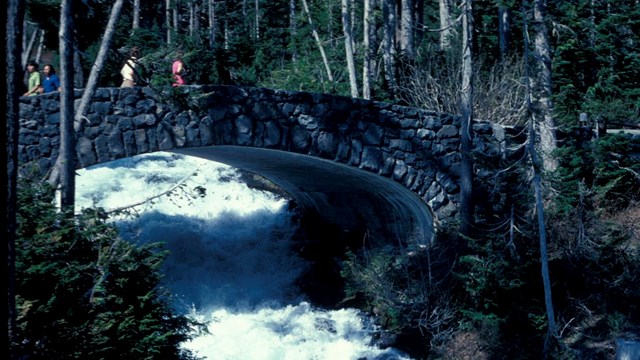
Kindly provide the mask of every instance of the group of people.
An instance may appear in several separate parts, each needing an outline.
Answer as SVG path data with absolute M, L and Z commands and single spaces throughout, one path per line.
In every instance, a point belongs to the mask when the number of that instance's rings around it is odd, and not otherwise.
M 51 64 L 46 64 L 43 69 L 43 73 L 41 75 L 39 71 L 39 66 L 37 62 L 33 61 L 28 63 L 27 68 L 29 75 L 27 82 L 27 90 L 22 96 L 34 96 L 40 94 L 53 92 L 61 90 L 60 78 L 58 77 L 54 68 Z
M 44 66 L 42 74 L 39 71 L 39 66 L 37 62 L 32 61 L 27 64 L 27 69 L 29 76 L 27 82 L 27 90 L 22 96 L 33 96 L 44 93 L 48 93 L 61 90 L 60 80 L 54 68 L 50 63 Z M 139 50 L 137 47 L 133 47 L 130 52 L 129 58 L 125 62 L 120 73 L 123 79 L 121 87 L 132 87 L 138 85 L 138 71 L 136 68 L 138 64 Z M 186 84 L 184 77 L 186 70 L 179 55 L 172 61 L 172 75 L 173 79 L 172 86 L 181 86 Z
M 130 51 L 129 57 L 125 62 L 120 72 L 123 79 L 121 87 L 133 87 L 139 84 L 138 78 L 139 70 L 136 69 L 138 64 L 139 50 L 137 47 L 133 47 Z M 184 75 L 186 71 L 184 64 L 181 59 L 181 54 L 180 54 L 172 61 L 172 75 L 173 79 L 172 86 L 180 86 L 185 85 Z

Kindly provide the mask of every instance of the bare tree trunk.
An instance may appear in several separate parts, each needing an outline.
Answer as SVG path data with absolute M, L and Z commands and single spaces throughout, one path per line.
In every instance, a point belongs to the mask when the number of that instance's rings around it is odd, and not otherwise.
M 394 97 L 397 92 L 397 84 L 395 70 L 395 59 L 396 55 L 395 46 L 395 35 L 396 21 L 395 0 L 383 0 L 383 17 L 384 21 L 383 42 L 383 60 L 385 72 L 385 79 L 388 85 L 389 91 Z
M 165 3 L 165 7 L 166 27 L 167 45 L 172 45 L 172 36 L 171 15 L 171 0 L 166 0 Z
M 215 4 L 214 0 L 208 0 L 208 7 L 209 29 L 209 46 L 212 50 L 214 48 L 216 39 L 215 32 L 216 34 L 216 23 L 215 8 Z
M 511 11 L 506 5 L 502 4 L 498 8 L 499 24 L 499 42 L 501 58 L 504 60 L 508 57 L 510 49 L 511 44 L 510 43 L 511 34 L 510 30 L 511 18 Z
M 350 82 L 351 96 L 355 98 L 359 97 L 358 91 L 358 87 L 354 57 L 353 44 L 351 29 L 351 17 L 349 4 L 349 0 L 342 0 L 342 5 L 341 9 L 343 30 L 345 39 L 344 41 Z
M 189 2 L 189 36 L 192 37 L 194 36 L 195 26 L 195 19 L 196 15 L 195 10 L 195 4 L 194 0 L 193 0 Z
M 8 334 L 5 345 L 10 360 L 18 359 L 14 345 L 17 331 L 16 324 L 16 272 L 15 268 L 16 252 L 15 246 L 17 222 L 16 216 L 17 210 L 17 183 L 18 161 L 19 125 L 19 98 L 22 93 L 21 88 L 23 67 L 21 59 L 22 51 L 22 36 L 25 2 L 21 0 L 7 0 L 6 27 L 6 54 L 5 58 L 6 78 L 6 145 L 6 151 L 2 154 L 7 173 L 2 178 L 7 180 L 6 193 L 6 216 L 5 220 L 6 228 L 5 239 L 7 246 L 5 269 L 7 283 L 7 308 Z
M 133 15 L 133 21 L 132 28 L 134 31 L 138 29 L 139 29 L 140 25 L 139 26 L 140 14 L 140 5 L 141 7 L 140 1 L 142 0 L 134 0 Z
M 548 340 L 556 333 L 556 329 L 555 318 L 548 262 L 546 230 L 544 212 L 544 197 L 542 193 L 541 175 L 542 167 L 542 163 L 536 149 L 536 141 L 537 137 L 535 124 L 536 122 L 535 118 L 537 111 L 532 103 L 533 91 L 531 84 L 531 78 L 529 74 L 529 65 L 525 64 L 527 91 L 526 99 L 527 107 L 531 116 L 529 122 L 529 137 L 527 145 L 527 149 L 532 163 L 533 175 L 533 182 L 535 194 L 536 206 L 536 211 L 538 223 L 540 256 L 541 266 L 541 275 L 543 282 L 545 305 L 547 314 L 548 328 L 548 332 L 547 341 L 545 341 L 545 352 L 546 354 Z M 525 45 L 525 58 L 527 62 L 529 58 L 529 48 L 528 27 L 525 15 L 523 28 Z M 522 13 L 526 14 L 526 0 L 522 0 Z
M 372 58 L 372 32 L 373 28 L 371 25 L 373 11 L 372 6 L 372 0 L 364 0 L 363 36 L 364 55 L 363 74 L 363 98 L 368 100 L 371 99 L 371 80 Z
M 44 44 L 45 30 L 41 30 L 39 31 L 40 35 L 38 45 L 36 53 L 35 60 L 38 63 L 40 63 L 43 49 L 44 48 Z
M 61 197 L 60 201 L 62 214 L 63 213 L 73 216 L 75 203 L 75 137 L 73 119 L 74 101 L 73 78 L 73 51 L 74 42 L 73 19 L 73 9 L 72 0 L 63 0 L 61 7 L 59 36 L 60 48 L 60 65 L 61 81 L 60 108 L 60 134 L 61 138 L 60 151 L 57 161 L 56 166 L 60 165 L 60 188 Z
M 200 43 L 201 39 L 200 34 L 200 27 L 201 29 L 200 22 L 200 15 L 201 9 L 200 4 L 200 0 L 196 0 L 194 7 L 194 12 L 195 14 L 193 28 L 194 26 L 194 35 L 197 42 Z
M 453 26 L 452 13 L 452 5 L 451 0 L 439 0 L 439 8 L 440 30 L 440 48 L 445 51 L 450 50 L 451 48 L 451 40 L 455 33 Z
M 414 4 L 413 0 L 401 0 L 402 9 L 401 12 L 401 26 L 400 47 L 402 58 L 409 60 L 413 59 L 415 51 L 414 48 Z
M 119 17 L 123 6 L 124 0 L 116 0 L 111 10 L 110 17 L 104 32 L 99 50 L 92 68 L 80 103 L 74 115 L 75 124 L 74 128 L 76 131 L 80 130 L 82 122 L 87 112 L 95 91 L 100 75 L 105 63 Z
M 260 23 L 259 25 L 260 17 L 259 4 L 259 0 L 255 0 L 255 36 L 256 40 L 260 39 Z
M 552 152 L 556 149 L 556 131 L 555 122 L 553 117 L 551 61 L 551 54 L 546 23 L 546 16 L 547 0 L 534 0 L 534 7 L 535 48 L 536 70 L 536 85 L 534 93 L 536 104 L 535 108 L 539 116 L 542 121 L 538 121 L 537 125 L 539 129 L 540 137 L 541 151 L 543 155 L 543 163 L 545 171 L 554 171 L 558 165 L 552 156 Z
M 328 78 L 331 83 L 334 81 L 330 66 L 321 41 L 317 31 L 313 23 L 307 2 L 306 0 L 302 0 L 304 10 L 307 15 L 310 26 L 317 45 L 321 54 Z
M 472 152 L 473 130 L 472 126 L 473 116 L 473 95 L 474 97 L 473 76 L 472 47 L 473 41 L 473 4 L 472 0 L 465 0 L 462 6 L 462 75 L 461 113 L 462 115 L 460 132 L 461 140 L 460 216 L 461 222 L 460 231 L 465 236 L 470 236 L 473 225 L 474 211 L 473 196 L 473 164 L 471 150 Z
M 290 43 L 292 44 L 291 48 L 292 53 L 291 54 L 293 62 L 296 62 L 297 58 L 296 39 L 297 32 L 296 17 L 297 17 L 296 12 L 296 0 L 289 0 L 289 10 L 290 32 L 290 39 L 291 37 Z
M 74 132 L 80 131 L 82 123 L 87 112 L 94 94 L 100 74 L 103 68 L 115 30 L 115 27 L 125 0 L 116 0 L 111 11 L 109 20 L 103 36 L 101 45 L 84 90 L 82 98 L 71 123 Z M 59 156 L 53 168 L 49 177 L 49 182 L 55 185 L 58 181 L 58 177 L 64 188 L 63 178 L 65 170 L 64 167 L 70 160 L 63 158 L 61 149 L 61 156 Z M 73 84 L 70 83 L 66 89 L 63 86 L 63 97 L 65 92 L 71 96 L 71 114 L 73 114 Z M 62 54 L 63 37 L 61 32 L 61 49 L 60 53 Z M 72 171 L 75 175 L 75 166 Z M 72 47 L 71 49 L 64 51 L 72 51 Z M 69 74 L 73 74 L 72 70 Z M 62 26 L 60 31 L 62 32 Z M 70 46 L 73 46 L 71 42 Z
M 80 52 L 76 45 L 74 48 L 73 67 L 74 65 L 74 87 L 77 88 L 83 88 L 84 86 L 84 77 L 82 65 L 80 56 Z
M 35 27 L 29 38 L 29 42 L 28 42 L 27 46 L 22 55 L 22 67 L 24 68 L 29 60 L 32 50 L 33 52 L 33 47 L 35 43 L 36 38 L 39 31 L 37 25 L 34 25 Z M 26 29 L 28 30 L 30 22 L 25 23 L 27 24 Z M 25 31 L 25 35 L 26 37 L 26 33 L 29 31 Z
M 180 29 L 179 28 L 179 23 L 178 19 L 179 19 L 178 7 L 178 3 L 176 1 L 175 5 L 172 10 L 173 24 L 173 33 L 177 38 Z

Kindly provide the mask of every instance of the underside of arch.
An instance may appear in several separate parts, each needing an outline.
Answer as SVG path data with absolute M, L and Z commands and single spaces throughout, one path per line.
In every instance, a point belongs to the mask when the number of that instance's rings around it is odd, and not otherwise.
M 209 147 L 185 148 L 170 150 L 175 153 L 203 158 L 255 173 L 271 181 L 291 196 L 298 205 L 306 211 L 313 212 L 326 224 L 338 227 L 341 231 L 365 235 L 371 240 L 387 242 L 397 240 L 426 245 L 432 241 L 434 236 L 433 219 L 430 209 L 417 195 L 391 179 L 351 166 L 311 156 L 277 150 L 239 146 L 207 146 Z

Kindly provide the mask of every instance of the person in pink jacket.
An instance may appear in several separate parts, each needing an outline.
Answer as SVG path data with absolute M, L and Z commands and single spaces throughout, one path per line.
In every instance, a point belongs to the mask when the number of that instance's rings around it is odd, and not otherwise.
M 172 66 L 172 72 L 174 80 L 172 86 L 180 86 L 185 84 L 185 81 L 183 77 L 185 70 L 184 65 L 180 57 L 178 57 L 173 61 Z

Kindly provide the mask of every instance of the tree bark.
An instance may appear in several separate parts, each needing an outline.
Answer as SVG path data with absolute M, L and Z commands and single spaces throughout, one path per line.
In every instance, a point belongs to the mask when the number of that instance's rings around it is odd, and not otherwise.
M 172 36 L 171 15 L 171 0 L 166 0 L 165 3 L 165 11 L 166 25 L 166 29 L 167 45 L 172 45 Z
M 536 142 L 537 136 L 536 131 L 535 118 L 537 111 L 534 106 L 532 99 L 534 92 L 531 85 L 532 81 L 529 72 L 529 66 L 525 65 L 527 90 L 526 104 L 531 116 L 529 122 L 529 138 L 527 144 L 527 151 L 531 160 L 533 172 L 533 180 L 539 236 L 539 241 L 541 268 L 541 275 L 543 282 L 545 305 L 547 314 L 548 328 L 548 333 L 547 340 L 550 340 L 551 336 L 556 334 L 556 330 L 554 308 L 552 298 L 552 293 L 548 262 L 546 230 L 544 212 L 544 197 L 542 192 L 541 175 L 540 175 L 543 165 L 536 149 Z M 528 62 L 529 56 L 529 47 L 527 17 L 524 15 L 524 24 L 523 29 L 525 45 L 525 58 Z M 522 0 L 522 13 L 526 14 L 526 0 Z M 545 345 L 545 354 L 547 349 L 547 342 L 546 340 Z M 541 0 L 534 0 L 537 2 Z
M 16 306 L 15 302 L 16 288 L 16 277 L 15 268 L 16 250 L 15 246 L 17 222 L 16 218 L 17 208 L 17 183 L 18 161 L 19 125 L 19 98 L 22 93 L 21 88 L 23 67 L 21 59 L 22 51 L 22 27 L 25 9 L 25 2 L 21 0 L 7 0 L 7 11 L 5 15 L 6 31 L 6 54 L 5 58 L 6 78 L 6 151 L 2 154 L 6 169 L 6 188 L 6 214 L 5 220 L 6 226 L 6 238 L 7 250 L 5 267 L 7 279 L 7 306 L 6 310 L 8 325 L 8 334 L 4 348 L 8 350 L 9 360 L 18 359 L 13 344 L 16 337 Z
M 34 24 L 35 28 L 31 34 L 29 41 L 22 55 L 22 67 L 24 68 L 29 60 L 39 30 L 36 24 L 35 26 Z M 25 23 L 27 24 L 25 32 L 25 37 L 28 32 L 29 24 L 29 22 Z
M 80 56 L 80 52 L 77 46 L 75 46 L 73 61 L 74 71 L 74 82 L 73 80 L 74 87 L 79 89 L 84 87 L 84 78 L 81 60 Z
M 289 0 L 289 17 L 290 35 L 291 53 L 292 61 L 295 62 L 297 61 L 297 56 L 296 39 L 297 33 L 296 16 L 297 18 L 296 9 L 296 0 Z
M 446 51 L 451 50 L 451 40 L 455 33 L 455 30 L 453 26 L 452 13 L 452 5 L 451 0 L 439 0 L 439 9 L 440 31 L 440 46 L 441 50 Z
M 140 18 L 140 1 L 142 0 L 134 0 L 133 9 L 133 22 L 132 27 L 133 31 L 137 30 L 140 26 L 139 22 Z
M 208 7 L 209 29 L 209 48 L 212 49 L 214 48 L 216 39 L 215 33 L 216 27 L 215 4 L 214 0 L 208 0 Z
M 351 27 L 351 17 L 349 4 L 349 0 L 342 0 L 342 5 L 341 9 L 343 30 L 344 36 L 345 50 L 347 62 L 349 78 L 350 82 L 351 96 L 355 98 L 359 97 L 355 63 Z
M 414 48 L 414 4 L 413 0 L 401 0 L 402 9 L 401 12 L 401 26 L 400 47 L 402 58 L 408 60 L 413 60 L 415 51 Z
M 35 61 L 40 64 L 43 49 L 44 47 L 44 43 L 45 31 L 44 29 L 39 31 L 40 35 L 38 43 L 37 51 L 36 52 Z
M 510 45 L 511 34 L 510 30 L 511 18 L 511 11 L 508 7 L 503 4 L 501 4 L 498 9 L 499 23 L 499 42 L 501 58 L 504 60 L 506 60 L 509 54 L 511 43 Z
M 255 0 L 255 36 L 256 40 L 259 40 L 260 38 L 260 18 L 259 13 L 260 15 L 259 8 L 259 0 Z
M 473 41 L 473 4 L 472 0 L 465 0 L 462 6 L 462 80 L 461 113 L 462 115 L 460 133 L 461 141 L 461 167 L 460 190 L 460 216 L 461 222 L 460 231 L 465 236 L 470 236 L 473 225 L 474 211 L 473 196 L 473 164 L 471 150 L 472 152 L 473 131 L 472 127 L 473 115 L 473 95 L 474 97 L 473 76 L 472 47 Z
M 540 120 L 536 122 L 540 136 L 541 151 L 543 156 L 544 171 L 554 171 L 558 165 L 552 156 L 552 152 L 556 149 L 556 130 L 555 121 L 553 116 L 552 91 L 552 85 L 551 54 L 546 23 L 546 16 L 547 0 L 535 0 L 534 5 L 535 50 L 536 68 L 536 84 L 534 94 L 536 100 L 535 109 Z
M 188 6 L 189 10 L 189 37 L 193 37 L 195 33 L 195 19 L 196 15 L 195 10 L 195 3 L 194 0 L 190 1 Z
M 73 78 L 73 49 L 74 43 L 73 20 L 73 9 L 72 0 L 63 0 L 61 6 L 59 35 L 60 49 L 60 63 L 61 83 L 60 106 L 60 133 L 61 139 L 60 148 L 60 152 L 57 160 L 56 167 L 60 164 L 60 183 L 61 187 L 60 191 L 61 195 L 60 202 L 62 212 L 72 217 L 74 213 L 75 199 L 75 137 L 73 119 L 74 99 Z
M 395 63 L 396 54 L 395 47 L 396 46 L 395 42 L 396 14 L 395 10 L 396 4 L 395 0 L 383 0 L 383 16 L 384 20 L 383 43 L 383 61 L 385 72 L 385 79 L 387 83 L 388 89 L 391 95 L 395 96 L 397 92 L 397 87 Z
M 62 97 L 67 95 L 71 96 L 71 107 L 72 127 L 75 132 L 80 130 L 94 94 L 100 74 L 103 68 L 115 30 L 115 27 L 125 0 L 116 0 L 112 8 L 109 20 L 95 61 L 93 65 L 79 105 L 73 117 L 73 84 L 69 83 L 66 89 L 63 86 L 63 92 Z M 65 186 L 62 178 L 65 171 L 64 166 L 75 162 L 75 155 L 72 160 L 62 157 L 62 151 L 55 164 L 49 177 L 50 184 L 57 184 L 59 176 L 61 185 Z M 63 41 L 62 26 L 61 28 L 60 40 L 61 48 L 60 53 L 63 54 L 62 47 Z M 71 48 L 67 51 L 72 52 L 73 43 L 70 43 Z M 69 38 L 69 34 L 65 34 L 64 39 Z M 73 171 L 75 177 L 75 167 Z M 69 74 L 73 74 L 72 70 Z M 75 151 L 75 147 L 71 151 Z
M 302 0 L 303 7 L 307 15 L 309 24 L 312 30 L 313 35 L 322 57 L 329 81 L 332 83 L 334 81 L 330 66 L 321 41 L 318 33 L 313 23 L 307 2 L 306 0 Z
M 372 57 L 372 34 L 373 28 L 371 25 L 373 18 L 372 0 L 364 0 L 363 34 L 364 59 L 363 68 L 363 98 L 368 100 L 371 99 L 371 81 Z
M 124 0 L 116 0 L 112 7 L 110 15 L 101 43 L 96 59 L 93 65 L 80 103 L 74 117 L 75 123 L 74 129 L 77 131 L 80 130 L 81 125 L 87 112 L 92 98 L 95 92 L 100 75 L 105 63 L 119 17 L 123 6 Z

